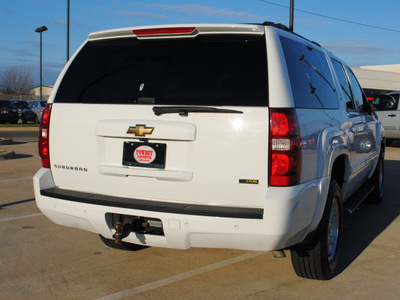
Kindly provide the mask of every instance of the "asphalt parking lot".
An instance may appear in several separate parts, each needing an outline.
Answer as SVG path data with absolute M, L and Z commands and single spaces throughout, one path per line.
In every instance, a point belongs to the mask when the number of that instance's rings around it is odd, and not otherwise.
M 15 159 L 0 160 L 0 299 L 398 299 L 400 294 L 400 191 L 399 186 L 400 164 L 400 141 L 387 148 L 385 163 L 385 200 L 379 205 L 363 205 L 351 216 L 345 218 L 345 230 L 339 274 L 330 281 L 324 282 L 308 280 L 297 277 L 292 269 L 290 257 L 277 259 L 270 253 L 220 249 L 202 249 L 176 250 L 149 247 L 135 252 L 120 251 L 105 247 L 96 234 L 56 225 L 42 215 L 35 205 L 32 183 L 32 177 L 41 165 L 37 150 L 36 128 L 11 130 L 19 132 L 12 137 L 14 142 L 10 145 L 0 145 L 0 150 L 15 151 Z M 14 135 L 2 127 L 0 137 Z

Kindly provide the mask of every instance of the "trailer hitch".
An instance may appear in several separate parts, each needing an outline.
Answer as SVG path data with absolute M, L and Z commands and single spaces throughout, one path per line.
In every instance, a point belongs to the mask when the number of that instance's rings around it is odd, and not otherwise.
M 129 223 L 125 223 L 123 226 L 121 222 L 116 222 L 114 225 L 115 232 L 113 236 L 114 239 L 116 244 L 120 244 L 122 243 L 122 239 L 126 237 L 130 234 L 131 229 L 131 225 Z

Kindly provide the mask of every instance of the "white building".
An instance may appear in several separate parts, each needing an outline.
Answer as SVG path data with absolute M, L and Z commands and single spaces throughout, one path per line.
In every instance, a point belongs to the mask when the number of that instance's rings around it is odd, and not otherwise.
M 47 100 L 52 92 L 53 86 L 50 86 L 42 85 L 42 90 L 43 100 Z M 35 96 L 40 97 L 40 86 L 36 86 L 38 87 L 35 87 L 30 90 L 30 94 Z
M 390 91 L 400 90 L 400 64 L 394 64 L 392 65 L 384 65 L 366 66 L 362 66 L 359 68 L 352 68 L 352 69 L 360 83 L 361 86 L 364 90 L 367 96 L 371 96 L 375 95 L 384 94 Z

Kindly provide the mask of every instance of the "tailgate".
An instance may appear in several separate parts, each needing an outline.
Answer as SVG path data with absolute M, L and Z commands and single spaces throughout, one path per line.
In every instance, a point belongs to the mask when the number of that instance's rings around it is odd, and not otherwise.
M 267 185 L 267 172 L 268 110 L 264 107 L 239 107 L 243 114 L 205 113 L 190 113 L 186 116 L 180 116 L 176 113 L 157 116 L 152 112 L 152 106 L 142 105 L 120 105 L 74 104 L 54 103 L 52 110 L 50 137 L 50 157 L 53 176 L 57 187 L 73 190 L 132 198 L 172 202 L 247 207 L 262 207 Z M 151 150 L 156 150 L 157 159 L 153 159 Z

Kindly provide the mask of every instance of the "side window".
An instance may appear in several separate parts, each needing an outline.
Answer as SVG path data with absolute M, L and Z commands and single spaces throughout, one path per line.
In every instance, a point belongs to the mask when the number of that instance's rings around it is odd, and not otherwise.
M 358 106 L 358 110 L 361 111 L 363 110 L 361 108 L 364 103 L 363 96 L 364 98 L 363 92 L 355 76 L 351 70 L 347 67 L 346 67 L 349 78 L 350 79 L 351 87 L 352 92 L 355 104 Z
M 4 103 L 4 107 L 7 108 L 13 108 L 11 102 L 5 101 Z
M 397 95 L 392 95 L 394 94 L 390 95 L 385 95 L 377 96 L 375 97 L 373 102 L 375 109 L 380 110 L 397 110 L 398 104 L 398 97 L 394 97 Z
M 399 102 L 400 94 L 394 93 L 389 95 L 391 96 L 397 101 L 395 102 Z
M 325 54 L 311 46 L 283 37 L 281 37 L 281 42 L 291 83 L 293 95 L 296 107 L 301 108 L 318 108 L 333 109 L 338 108 L 338 101 L 331 71 L 328 64 Z
M 339 81 L 340 87 L 344 95 L 346 105 L 349 110 L 355 110 L 355 108 L 352 99 L 352 95 L 348 79 L 346 75 L 342 64 L 337 61 L 333 59 L 332 61 L 333 65 L 334 68 Z
M 390 96 L 394 98 L 395 102 L 395 106 L 394 106 L 393 110 L 398 110 L 398 109 L 400 94 L 390 94 Z

